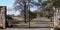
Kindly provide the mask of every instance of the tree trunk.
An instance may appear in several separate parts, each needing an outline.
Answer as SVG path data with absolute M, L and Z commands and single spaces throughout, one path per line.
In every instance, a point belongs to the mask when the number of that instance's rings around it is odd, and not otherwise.
M 26 5 L 26 1 L 24 1 L 24 22 L 27 23 L 26 18 L 26 8 L 27 10 Z

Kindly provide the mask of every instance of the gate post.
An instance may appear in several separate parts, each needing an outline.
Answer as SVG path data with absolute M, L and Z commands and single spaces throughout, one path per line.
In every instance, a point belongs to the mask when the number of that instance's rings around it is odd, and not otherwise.
M 6 7 L 4 6 L 0 6 L 0 10 L 1 18 L 0 18 L 2 21 L 2 27 L 5 28 L 5 19 L 6 21 L 5 17 L 6 13 L 5 14 L 6 10 Z

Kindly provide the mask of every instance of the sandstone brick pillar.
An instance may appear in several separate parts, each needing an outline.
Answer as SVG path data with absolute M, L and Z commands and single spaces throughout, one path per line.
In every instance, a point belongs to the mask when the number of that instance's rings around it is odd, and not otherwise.
M 54 11 L 55 11 L 54 14 L 54 26 L 57 26 L 58 24 L 59 16 L 58 18 L 59 11 L 58 13 L 59 9 L 60 8 L 55 8 Z
M 1 14 L 0 18 L 1 17 L 0 19 L 2 20 L 2 25 L 4 29 L 5 27 L 5 6 L 1 6 L 0 11 L 0 16 Z

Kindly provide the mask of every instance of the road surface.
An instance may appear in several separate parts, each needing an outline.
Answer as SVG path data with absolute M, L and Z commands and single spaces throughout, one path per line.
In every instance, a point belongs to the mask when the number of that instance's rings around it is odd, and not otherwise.
M 3 30 L 52 30 L 52 28 L 7 28 L 5 29 L 0 29 Z
M 30 25 L 30 27 L 41 27 L 39 28 L 20 28 L 23 27 L 29 27 L 29 25 L 25 26 L 15 26 L 11 28 L 1 29 L 2 30 L 52 30 L 54 29 L 49 26 L 47 21 L 36 21 L 37 23 L 33 25 Z M 19 27 L 19 28 L 18 29 L 18 27 Z

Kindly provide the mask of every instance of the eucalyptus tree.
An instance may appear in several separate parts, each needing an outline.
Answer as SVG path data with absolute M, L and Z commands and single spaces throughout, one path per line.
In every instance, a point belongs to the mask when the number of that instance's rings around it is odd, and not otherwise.
M 24 16 L 24 21 L 26 24 L 27 19 L 26 21 L 27 17 L 31 16 L 29 15 L 30 13 L 30 7 L 34 7 L 33 6 L 38 4 L 35 2 L 33 1 L 35 0 L 16 0 L 14 4 L 14 9 L 17 10 L 21 10 L 19 9 L 24 10 L 24 14 L 23 12 Z M 32 4 L 33 4 L 34 5 L 32 5 Z M 28 10 L 29 10 L 29 11 L 28 12 Z
M 37 0 L 38 2 L 33 1 L 35 0 L 16 0 L 14 4 L 14 7 L 17 11 L 17 9 L 20 10 L 20 9 L 23 10 L 24 10 L 24 20 L 26 23 L 26 17 L 27 17 L 29 13 L 27 11 L 28 9 L 30 13 L 30 8 L 34 6 L 40 7 L 38 9 L 39 11 L 41 7 L 42 9 L 42 0 Z M 39 13 L 38 14 L 39 16 Z
M 41 18 L 40 17 L 40 12 L 42 9 L 42 0 L 38 0 L 38 3 L 36 4 L 38 8 L 37 13 L 37 19 Z
M 14 4 L 17 7 L 14 7 L 14 8 L 17 8 L 18 10 L 21 9 L 21 10 L 24 10 L 23 14 L 24 14 L 24 21 L 26 23 L 27 21 L 26 19 L 28 15 L 28 11 L 27 11 L 28 10 L 28 7 L 31 0 L 16 0 Z M 18 9 L 18 8 L 20 8 Z M 18 5 L 17 4 L 18 4 Z M 17 6 L 16 5 L 17 5 Z M 26 12 L 27 11 L 27 12 Z
M 44 1 L 42 4 L 43 10 L 40 12 L 44 13 L 41 15 L 45 16 L 49 17 L 47 16 L 53 16 L 54 12 L 53 8 L 52 10 L 53 6 L 53 1 L 51 0 L 47 0 L 49 1 Z

